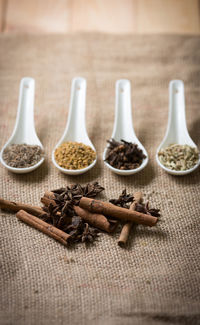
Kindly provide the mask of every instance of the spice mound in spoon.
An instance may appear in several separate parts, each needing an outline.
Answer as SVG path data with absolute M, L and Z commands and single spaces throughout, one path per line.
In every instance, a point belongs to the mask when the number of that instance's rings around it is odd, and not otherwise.
M 197 149 L 186 144 L 185 145 L 173 144 L 172 144 L 167 147 L 160 150 L 158 154 L 159 159 L 162 164 L 166 167 L 172 170 L 181 171 L 187 170 L 190 169 L 196 165 L 199 159 L 199 153 Z
M 60 146 L 56 148 L 54 155 L 56 161 L 59 166 L 66 169 L 73 170 L 83 169 L 90 165 L 96 158 L 96 153 L 91 147 L 86 145 L 82 143 L 74 142 L 65 142 L 60 145 Z
M 106 141 L 110 144 L 109 145 L 107 149 L 107 153 L 105 161 L 111 165 L 113 167 L 117 169 L 124 170 L 130 170 L 138 168 L 142 163 L 144 158 L 146 158 L 146 157 L 141 149 L 139 149 L 137 144 L 125 141 L 126 140 L 121 140 L 121 142 L 119 142 L 113 139 Z
M 39 162 L 43 157 L 44 155 L 43 151 L 41 147 L 37 145 L 19 144 L 12 144 L 5 148 L 3 152 L 3 159 L 7 165 L 8 165 L 15 168 L 27 168 L 33 166 Z

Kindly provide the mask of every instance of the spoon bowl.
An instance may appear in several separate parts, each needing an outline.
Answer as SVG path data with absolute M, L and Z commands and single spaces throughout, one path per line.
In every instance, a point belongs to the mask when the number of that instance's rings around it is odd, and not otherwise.
M 163 140 L 159 146 L 156 153 L 156 160 L 159 166 L 163 169 L 170 174 L 179 176 L 180 175 L 184 175 L 188 174 L 192 172 L 198 168 L 200 164 L 200 155 L 197 164 L 193 167 L 189 169 L 182 171 L 178 171 L 170 169 L 166 167 L 160 162 L 158 154 L 160 150 L 166 148 L 171 144 L 188 145 L 197 148 L 196 144 L 194 143 L 189 134 L 187 129 L 185 113 L 185 104 L 184 89 L 184 85 L 183 81 L 179 80 L 172 80 L 169 84 L 169 112 L 167 130 Z
M 130 81 L 125 79 L 121 79 L 116 82 L 116 86 L 115 90 L 116 94 L 115 113 L 115 118 L 113 132 L 111 137 L 117 141 L 126 140 L 124 141 L 131 142 L 137 144 L 140 149 L 142 150 L 146 157 L 143 159 L 142 163 L 138 168 L 129 170 L 122 170 L 112 167 L 109 163 L 105 161 L 107 154 L 108 144 L 105 149 L 103 155 L 104 164 L 113 172 L 120 175 L 126 176 L 134 174 L 141 171 L 144 167 L 145 168 L 148 162 L 148 154 L 146 150 L 136 136 L 134 130 L 132 121 L 131 102 L 131 86 Z
M 40 146 L 43 151 L 44 149 L 36 133 L 34 123 L 34 102 L 35 84 L 35 80 L 31 78 L 27 77 L 22 79 L 20 83 L 20 87 L 18 107 L 17 115 L 14 129 L 12 134 L 10 138 L 3 147 L 0 153 L 0 161 L 5 168 L 12 172 L 21 174 L 30 172 L 34 170 L 40 166 L 44 162 L 44 157 L 40 158 L 42 159 L 34 165 L 29 167 L 23 168 L 17 168 L 9 166 L 3 159 L 3 153 L 5 149 L 9 146 L 13 144 L 19 144 L 36 145 Z
M 79 175 L 84 173 L 90 170 L 96 164 L 97 158 L 88 166 L 82 169 L 73 170 L 69 169 L 62 168 L 56 161 L 55 156 L 55 151 L 62 143 L 67 142 L 77 142 L 82 143 L 90 147 L 96 152 L 95 148 L 88 136 L 86 129 L 85 118 L 86 94 L 86 79 L 79 77 L 72 79 L 71 95 L 70 102 L 69 114 L 67 124 L 64 132 L 61 138 L 55 147 L 52 153 L 52 161 L 56 168 L 57 168 L 62 172 L 69 175 Z

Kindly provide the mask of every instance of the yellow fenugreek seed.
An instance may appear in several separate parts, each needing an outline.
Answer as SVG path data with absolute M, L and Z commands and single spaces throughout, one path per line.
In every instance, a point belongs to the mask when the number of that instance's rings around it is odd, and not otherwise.
M 88 166 L 94 161 L 96 157 L 96 153 L 92 148 L 81 143 L 73 142 L 66 142 L 62 144 L 55 150 L 55 154 L 54 154 L 56 162 L 62 167 L 66 169 L 82 169 Z

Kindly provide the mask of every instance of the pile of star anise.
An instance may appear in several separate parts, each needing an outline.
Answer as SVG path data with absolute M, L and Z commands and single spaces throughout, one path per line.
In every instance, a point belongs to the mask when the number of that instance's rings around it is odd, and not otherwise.
M 74 205 L 78 205 L 80 200 L 83 196 L 91 198 L 95 197 L 105 189 L 97 183 L 99 182 L 93 182 L 95 183 L 90 183 L 85 186 L 81 186 L 80 184 L 76 184 L 62 188 L 57 189 L 50 191 L 53 192 L 55 197 L 54 202 L 57 204 L 51 204 L 47 207 L 43 207 L 43 211 L 47 212 L 47 216 L 44 220 L 49 223 L 71 235 L 70 241 L 71 243 L 80 242 L 93 242 L 97 236 L 99 229 L 92 227 L 87 223 L 82 220 L 79 216 L 78 217 L 73 209 Z

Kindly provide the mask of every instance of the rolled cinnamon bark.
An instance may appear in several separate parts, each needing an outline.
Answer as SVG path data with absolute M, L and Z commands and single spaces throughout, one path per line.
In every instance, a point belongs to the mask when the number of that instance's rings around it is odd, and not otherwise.
M 41 202 L 47 207 L 51 204 L 54 206 L 56 206 L 56 202 L 54 200 L 44 196 L 42 197 L 41 198 Z
M 125 223 L 123 227 L 122 228 L 118 242 L 118 245 L 122 247 L 124 247 L 126 244 L 128 240 L 131 229 L 133 225 L 133 222 L 129 221 L 130 222 Z M 136 204 L 140 202 L 142 198 L 142 193 L 140 192 L 135 192 L 134 195 L 134 201 L 130 206 L 130 210 L 135 210 L 136 206 Z
M 45 191 L 44 196 L 45 197 L 49 199 L 50 199 L 54 200 L 55 196 L 53 192 L 49 191 Z
M 10 211 L 17 212 L 20 210 L 23 210 L 29 213 L 39 217 L 43 217 L 46 216 L 46 212 L 43 211 L 42 208 L 36 206 L 32 206 L 27 204 L 24 204 L 19 202 L 15 202 L 7 200 L 0 198 L 0 207 L 1 209 Z
M 157 218 L 150 215 L 145 214 L 116 206 L 110 203 L 104 202 L 97 200 L 91 199 L 86 197 L 82 197 L 79 204 L 80 207 L 85 209 L 93 213 L 102 214 L 106 216 L 108 216 L 113 217 L 117 219 L 131 221 L 136 223 L 150 226 L 154 226 L 157 222 Z
M 111 224 L 105 216 L 101 214 L 97 214 L 91 213 L 87 210 L 83 209 L 78 206 L 74 206 L 74 209 L 77 215 L 81 217 L 84 220 L 91 225 L 104 231 L 110 233 L 114 231 L 117 225 L 117 223 L 113 224 Z M 55 196 L 53 192 L 46 191 L 41 199 L 41 201 L 45 206 L 49 206 L 51 204 L 56 205 L 56 203 L 54 200 Z
M 78 216 L 79 216 L 85 221 L 91 225 L 102 230 L 107 232 L 110 233 L 114 231 L 117 225 L 117 223 L 116 223 L 112 225 L 105 216 L 101 214 L 97 214 L 89 212 L 89 211 L 82 208 L 78 206 L 74 206 L 74 209 Z
M 30 225 L 36 229 L 44 233 L 50 237 L 55 239 L 66 246 L 68 241 L 71 236 L 70 235 L 55 227 L 32 215 L 23 210 L 19 210 L 16 215 L 18 219 Z

